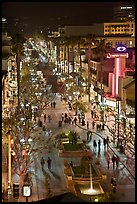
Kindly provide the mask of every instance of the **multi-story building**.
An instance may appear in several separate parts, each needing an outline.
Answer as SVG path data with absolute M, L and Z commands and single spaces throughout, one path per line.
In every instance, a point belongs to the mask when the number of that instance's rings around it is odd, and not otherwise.
M 121 5 L 117 6 L 114 10 L 114 20 L 117 21 L 131 21 L 135 20 L 135 6 L 133 5 L 131 5 L 119 6 Z
M 127 22 L 123 21 L 125 22 L 114 22 L 104 23 L 104 35 L 111 35 L 122 34 L 131 35 L 135 36 L 135 22 L 133 21 L 125 21 Z
M 90 34 L 99 35 L 103 35 L 103 23 L 96 23 L 98 24 L 88 25 L 90 26 L 84 25 L 85 26 L 73 25 L 69 25 L 61 27 L 58 28 L 58 32 L 60 33 L 60 36 L 69 36 L 67 37 L 74 36 L 86 36 Z
M 11 42 L 10 44 L 11 37 L 7 36 L 7 34 L 5 24 L 6 19 L 4 19 L 4 24 L 2 24 L 2 44 L 2 102 L 3 106 L 9 107 L 12 102 L 13 102 L 14 98 L 17 94 L 17 80 L 16 65 L 15 60 L 13 56 L 11 56 Z
M 118 35 L 114 35 L 102 36 L 98 37 L 98 39 L 100 38 L 105 39 L 105 43 L 110 45 L 112 48 L 116 48 L 117 46 L 117 45 L 121 44 L 127 46 L 125 47 L 131 48 L 135 47 L 135 36 L 126 35 L 122 35 L 120 34 Z

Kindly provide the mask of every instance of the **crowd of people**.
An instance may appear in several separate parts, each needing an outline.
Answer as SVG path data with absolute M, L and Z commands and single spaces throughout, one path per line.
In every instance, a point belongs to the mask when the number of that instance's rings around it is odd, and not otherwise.
M 105 122 L 100 122 L 101 120 L 101 115 L 97 114 L 95 105 L 91 110 L 91 118 L 90 122 L 88 118 L 86 121 L 84 116 L 82 119 L 78 113 L 78 115 L 70 116 L 68 112 L 67 114 L 66 112 L 61 114 L 59 122 L 59 127 L 66 124 L 77 125 L 77 123 L 82 124 L 80 125 L 85 126 L 86 124 L 87 134 L 87 142 L 91 142 L 93 143 L 93 152 L 97 152 L 98 150 L 98 155 L 100 155 L 100 151 L 104 148 L 104 152 L 107 152 L 108 147 L 109 143 L 109 139 L 108 135 L 106 138 L 101 139 L 94 139 L 92 142 L 93 133 L 90 129 L 92 128 L 92 129 L 97 131 L 99 132 L 104 130 L 105 126 Z M 120 158 L 114 154 L 112 156 L 107 153 L 106 160 L 108 171 L 110 168 L 110 164 L 112 164 L 112 168 L 114 171 L 114 169 L 119 167 Z M 50 123 L 52 119 L 51 115 L 47 114 L 48 115 L 44 114 L 43 119 L 44 117 L 43 123 L 45 124 L 42 124 L 42 121 L 39 117 L 38 123 L 40 127 L 43 127 L 43 131 L 46 131 L 46 123 Z M 47 166 L 50 171 L 51 169 L 51 164 L 52 162 L 50 157 L 48 157 L 47 161 L 42 157 L 41 160 L 41 165 L 42 169 L 44 168 L 46 161 L 47 163 Z M 113 186 L 113 190 L 115 193 L 116 189 L 115 178 L 113 177 L 111 180 L 111 185 Z M 56 102 L 51 102 L 51 108 L 55 108 L 56 106 Z M 71 161 L 70 165 L 73 166 L 73 164 Z M 49 136 L 53 133 L 51 132 L 50 131 Z M 91 123 L 93 125 L 90 127 Z M 105 117 L 106 119 L 108 118 L 106 117 Z M 100 147 L 104 146 L 103 147 L 103 148 Z

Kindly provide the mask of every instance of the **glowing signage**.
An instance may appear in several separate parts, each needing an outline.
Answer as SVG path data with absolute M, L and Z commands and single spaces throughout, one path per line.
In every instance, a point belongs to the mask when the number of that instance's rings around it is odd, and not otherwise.
M 113 58 L 124 57 L 128 58 L 128 53 L 117 53 L 113 54 L 109 53 L 107 54 L 107 58 Z
M 121 7 L 121 11 L 123 9 L 132 9 L 132 7 Z
M 119 46 L 115 49 L 117 49 L 117 51 L 122 52 L 126 50 L 126 47 L 124 46 Z

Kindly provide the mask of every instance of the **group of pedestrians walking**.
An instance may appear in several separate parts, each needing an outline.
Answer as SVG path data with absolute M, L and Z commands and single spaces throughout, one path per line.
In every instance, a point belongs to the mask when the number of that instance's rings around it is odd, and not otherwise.
M 51 163 L 52 161 L 50 157 L 48 157 L 47 161 L 48 169 L 51 170 Z M 41 159 L 41 164 L 42 170 L 44 170 L 44 166 L 46 161 L 43 156 Z
M 55 100 L 54 102 L 51 102 L 51 109 L 52 107 L 55 108 L 56 104 Z

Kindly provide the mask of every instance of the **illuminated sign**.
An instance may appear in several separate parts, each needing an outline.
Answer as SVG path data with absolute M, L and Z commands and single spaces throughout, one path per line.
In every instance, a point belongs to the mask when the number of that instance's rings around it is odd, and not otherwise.
M 132 7 L 121 7 L 121 9 L 132 9 Z
M 113 58 L 124 57 L 128 58 L 128 53 L 117 53 L 113 54 L 109 53 L 107 54 L 107 58 Z
M 126 47 L 124 46 L 119 46 L 115 49 L 117 49 L 117 51 L 122 52 L 126 50 Z

